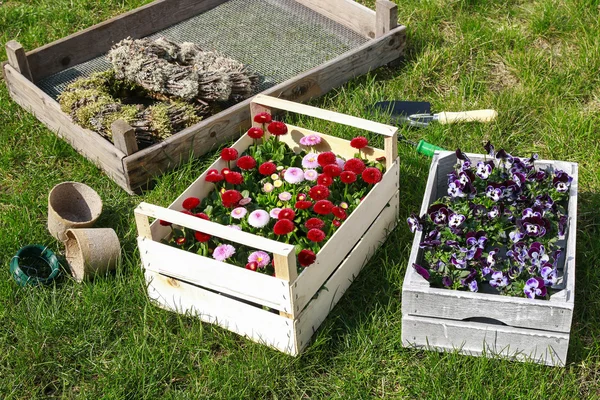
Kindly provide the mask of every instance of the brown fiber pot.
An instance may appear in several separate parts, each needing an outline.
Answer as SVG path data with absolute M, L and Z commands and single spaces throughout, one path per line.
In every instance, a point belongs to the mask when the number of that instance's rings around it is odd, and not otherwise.
M 92 226 L 101 214 L 102 210 L 102 201 L 98 193 L 88 186 L 78 182 L 64 182 L 55 186 L 50 192 L 48 198 L 48 229 L 52 236 L 59 240 L 66 241 L 65 233 L 67 229 L 74 228 L 84 228 Z
M 80 282 L 86 279 L 99 275 L 105 274 L 109 271 L 115 269 L 120 262 L 121 252 L 120 242 L 114 230 L 109 228 L 85 228 L 81 229 L 67 229 L 66 234 L 67 240 L 65 241 L 66 251 L 66 259 L 70 267 L 72 275 Z

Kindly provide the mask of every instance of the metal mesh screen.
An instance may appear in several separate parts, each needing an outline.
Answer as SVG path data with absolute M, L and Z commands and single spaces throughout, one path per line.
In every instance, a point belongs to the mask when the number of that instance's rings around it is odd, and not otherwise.
M 262 77 L 257 92 L 275 85 L 323 63 L 365 43 L 368 39 L 343 26 L 292 0 L 230 0 L 210 10 L 151 35 L 151 38 L 165 37 L 178 42 L 193 42 L 205 49 L 217 51 L 226 56 L 239 60 Z M 38 86 L 55 99 L 68 84 L 82 76 L 88 76 L 93 72 L 109 70 L 111 66 L 106 57 L 100 56 L 48 77 L 38 82 Z

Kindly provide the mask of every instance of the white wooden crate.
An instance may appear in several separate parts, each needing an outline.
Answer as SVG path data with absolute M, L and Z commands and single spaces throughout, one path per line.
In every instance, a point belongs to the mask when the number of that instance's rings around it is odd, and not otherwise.
M 296 103 L 259 95 L 250 104 L 252 117 L 258 113 L 278 109 L 326 120 L 385 135 L 384 150 L 369 147 L 362 152 L 370 159 L 386 156 L 386 170 L 381 182 L 377 183 L 354 211 L 317 254 L 316 262 L 297 275 L 295 250 L 293 245 L 267 239 L 250 233 L 237 231 L 218 224 L 181 213 L 183 200 L 191 196 L 205 198 L 215 186 L 205 181 L 206 171 L 167 208 L 141 203 L 135 211 L 138 234 L 138 244 L 148 286 L 148 295 L 158 306 L 181 313 L 191 313 L 206 322 L 213 323 L 244 336 L 292 355 L 298 355 L 307 345 L 311 337 L 366 263 L 397 223 L 399 203 L 399 162 L 397 154 L 397 128 Z M 254 272 L 169 246 L 159 242 L 170 234 L 170 228 L 159 225 L 158 219 L 164 220 L 234 242 L 272 253 L 275 260 L 275 277 Z M 312 149 L 319 151 L 332 151 L 344 157 L 352 157 L 355 151 L 346 140 L 319 133 L 322 143 Z M 301 138 L 315 132 L 288 124 L 289 133 L 279 138 L 291 148 L 299 152 Z M 254 141 L 245 135 L 232 146 L 242 154 Z M 226 162 L 220 158 L 206 170 L 226 168 Z M 149 217 L 157 219 L 150 225 Z M 319 291 L 324 286 L 328 289 Z
M 576 163 L 543 160 L 534 162 L 537 169 L 550 167 L 563 170 L 573 177 L 568 206 L 568 226 L 566 242 L 561 244 L 565 249 L 559 264 L 559 291 L 553 294 L 549 300 L 536 300 L 503 296 L 490 293 L 474 293 L 430 287 L 428 282 L 412 268 L 413 263 L 420 264 L 424 252 L 419 247 L 423 232 L 416 232 L 402 289 L 402 345 L 441 351 L 458 351 L 463 354 L 497 356 L 520 360 L 528 360 L 549 365 L 565 366 L 574 306 L 576 224 L 577 204 L 578 168 Z M 443 151 L 435 153 L 431 166 L 420 215 L 425 213 L 433 201 L 446 194 L 448 176 L 457 162 L 456 153 Z M 475 162 L 483 159 L 484 155 L 468 154 L 469 158 Z

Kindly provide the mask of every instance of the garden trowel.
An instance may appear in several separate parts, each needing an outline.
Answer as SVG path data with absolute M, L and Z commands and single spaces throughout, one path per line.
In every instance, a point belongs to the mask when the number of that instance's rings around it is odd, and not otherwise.
M 443 124 L 448 124 L 462 122 L 489 122 L 495 120 L 497 116 L 497 111 L 490 109 L 455 112 L 442 112 L 434 114 L 431 113 L 431 104 L 427 102 L 399 101 L 383 101 L 374 104 L 374 111 L 378 111 L 390 114 L 390 123 L 399 124 L 406 124 L 417 127 L 427 127 L 429 123 L 434 121 Z

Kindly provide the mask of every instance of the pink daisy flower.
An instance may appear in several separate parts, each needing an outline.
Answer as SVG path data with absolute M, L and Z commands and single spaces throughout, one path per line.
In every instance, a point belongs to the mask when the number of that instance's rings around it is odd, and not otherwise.
M 344 165 L 345 167 L 345 161 L 342 159 L 338 157 L 336 157 L 336 163 L 343 171 Z
M 303 168 L 305 168 L 314 169 L 319 167 L 318 159 L 318 154 L 312 152 L 307 154 L 307 155 L 303 157 L 302 164 Z
M 248 223 L 252 226 L 256 228 L 261 228 L 267 225 L 270 219 L 269 215 L 266 211 L 258 209 L 250 213 L 248 219 Z
M 251 203 L 252 199 L 253 198 L 247 197 L 243 198 L 243 199 L 239 201 L 239 205 L 243 206 L 248 204 Z
M 306 146 L 314 146 L 320 143 L 321 141 L 321 137 L 315 134 L 310 134 L 312 135 L 305 136 L 300 139 L 300 144 Z
M 292 184 L 296 184 L 301 182 L 304 181 L 304 172 L 302 169 L 295 167 L 291 167 L 286 170 L 284 174 L 284 180 Z
M 308 169 L 304 171 L 304 176 L 305 180 L 310 181 L 314 181 L 318 178 L 318 174 L 319 175 L 317 171 L 313 169 Z
M 223 244 L 216 247 L 212 255 L 215 259 L 219 261 L 223 261 L 229 258 L 234 254 L 235 254 L 235 248 L 231 245 L 227 244 Z
M 238 207 L 234 209 L 233 209 L 231 213 L 231 216 L 236 219 L 240 219 L 244 217 L 246 215 L 247 211 L 244 207 Z
M 281 208 L 273 208 L 270 212 L 269 214 L 271 218 L 277 219 L 280 211 L 281 211 Z
M 251 253 L 248 258 L 248 262 L 255 262 L 257 263 L 259 268 L 263 268 L 269 264 L 271 260 L 269 255 L 265 252 L 261 251 L 254 251 L 256 252 Z
M 292 194 L 288 192 L 283 192 L 278 195 L 279 200 L 283 201 L 287 201 L 291 200 L 292 196 Z

